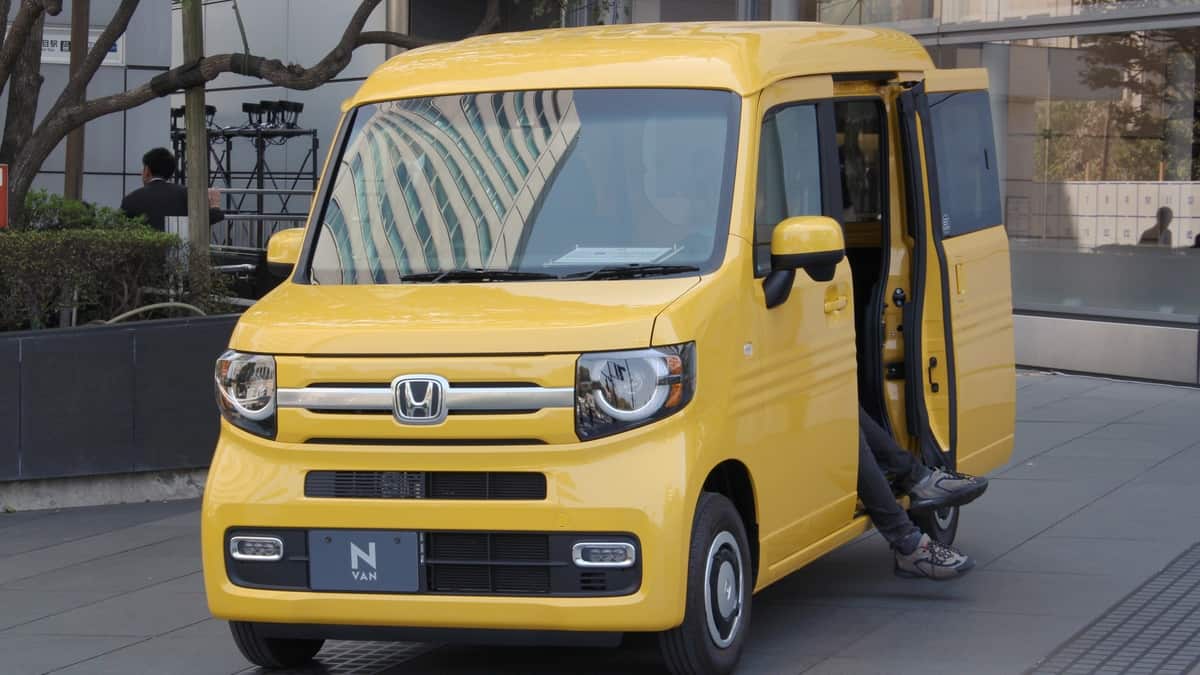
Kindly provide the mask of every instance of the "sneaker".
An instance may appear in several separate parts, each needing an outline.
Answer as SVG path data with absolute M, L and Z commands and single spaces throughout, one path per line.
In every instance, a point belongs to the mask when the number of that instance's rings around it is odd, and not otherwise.
M 895 553 L 895 562 L 894 571 L 897 576 L 905 578 L 926 578 L 939 581 L 953 579 L 963 576 L 975 566 L 975 561 L 951 547 L 933 540 L 927 535 L 923 534 L 917 547 L 910 554 Z
M 910 501 L 909 511 L 916 514 L 924 514 L 944 508 L 964 505 L 976 499 L 984 493 L 988 485 L 987 479 L 938 469 L 933 469 L 928 476 L 918 483 L 909 491 Z

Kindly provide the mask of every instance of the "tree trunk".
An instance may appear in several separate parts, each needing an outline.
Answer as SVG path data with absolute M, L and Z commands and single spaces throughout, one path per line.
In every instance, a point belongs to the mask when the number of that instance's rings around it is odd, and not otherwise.
M 26 157 L 25 147 L 33 132 L 38 100 L 43 80 L 40 73 L 44 19 L 40 17 L 35 23 L 16 63 L 12 77 L 3 140 L 0 144 L 0 163 L 10 164 L 9 223 L 19 222 L 24 210 L 24 200 L 41 165 L 40 161 L 30 169 L 22 167 L 21 159 Z
M 81 125 L 70 133 L 67 140 L 63 197 L 70 199 L 83 200 L 83 177 L 85 161 L 85 125 Z M 71 46 L 69 72 L 71 78 L 76 77 L 81 70 L 87 56 L 90 31 L 90 0 L 73 0 L 71 22 Z M 80 96 L 73 103 L 81 102 L 85 97 Z

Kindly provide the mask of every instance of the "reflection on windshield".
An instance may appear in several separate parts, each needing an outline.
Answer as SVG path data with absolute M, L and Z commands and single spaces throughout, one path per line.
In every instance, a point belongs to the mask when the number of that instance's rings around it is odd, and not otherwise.
M 449 270 L 489 269 L 550 274 L 559 277 L 616 265 L 666 265 L 711 268 L 722 253 L 727 232 L 738 99 L 730 92 L 690 90 L 609 90 L 506 92 L 414 99 L 364 106 L 356 111 L 332 180 L 311 265 L 311 280 L 321 284 L 391 283 Z

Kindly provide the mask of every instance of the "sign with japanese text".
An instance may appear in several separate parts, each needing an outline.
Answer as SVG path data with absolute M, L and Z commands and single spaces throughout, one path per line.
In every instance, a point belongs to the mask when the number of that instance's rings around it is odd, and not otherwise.
M 42 43 L 42 63 L 65 64 L 70 64 L 71 41 L 70 28 L 66 26 L 45 26 Z M 110 49 L 102 64 L 106 66 L 118 66 L 125 65 L 125 41 L 122 35 Z M 93 46 L 101 34 L 103 29 L 89 29 L 89 49 Z

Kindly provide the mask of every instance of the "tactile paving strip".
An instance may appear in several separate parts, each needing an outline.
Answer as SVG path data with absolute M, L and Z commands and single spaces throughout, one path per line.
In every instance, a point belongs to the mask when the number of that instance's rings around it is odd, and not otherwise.
M 1081 675 L 1095 673 L 1160 674 L 1185 673 L 1200 664 L 1200 543 L 1177 558 L 1164 569 L 1060 647 L 1028 673 L 1037 675 L 1048 674 Z
M 276 675 L 287 673 L 293 675 L 376 675 L 394 666 L 414 659 L 436 648 L 436 644 L 403 642 L 328 641 L 317 656 L 315 662 L 306 668 L 269 671 L 254 668 L 241 672 L 250 674 L 269 673 Z

